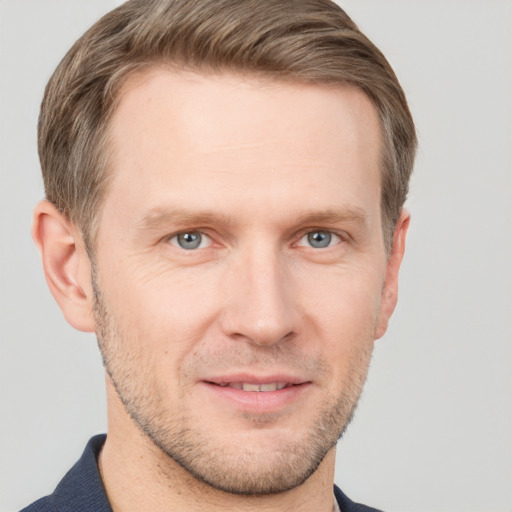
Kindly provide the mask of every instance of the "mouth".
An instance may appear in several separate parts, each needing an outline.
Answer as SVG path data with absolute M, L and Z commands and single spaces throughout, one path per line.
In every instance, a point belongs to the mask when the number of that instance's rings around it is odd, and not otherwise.
M 270 392 L 277 391 L 294 386 L 294 384 L 286 382 L 258 383 L 234 382 L 223 382 L 217 383 L 211 382 L 211 384 L 220 386 L 221 387 L 228 387 L 232 389 L 240 390 L 248 392 Z
M 298 378 L 281 376 L 262 378 L 251 376 L 227 376 L 204 380 L 203 384 L 209 392 L 211 400 L 233 407 L 247 413 L 270 413 L 283 411 L 291 407 L 296 407 L 300 404 L 304 404 L 304 400 L 313 389 L 312 382 Z

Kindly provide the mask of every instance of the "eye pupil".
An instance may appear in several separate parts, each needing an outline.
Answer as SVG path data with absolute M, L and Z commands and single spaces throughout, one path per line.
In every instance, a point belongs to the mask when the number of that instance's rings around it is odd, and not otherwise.
M 315 231 L 308 234 L 308 242 L 312 247 L 317 248 L 324 248 L 329 246 L 331 242 L 332 236 L 330 232 L 324 231 Z
M 177 241 L 180 246 L 184 249 L 188 250 L 197 248 L 201 244 L 202 238 L 201 234 L 197 232 L 185 232 L 187 233 L 182 233 L 177 236 Z

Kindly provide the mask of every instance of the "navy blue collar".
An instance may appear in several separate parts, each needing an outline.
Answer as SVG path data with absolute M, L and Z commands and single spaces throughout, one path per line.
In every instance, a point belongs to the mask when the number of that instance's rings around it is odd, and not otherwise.
M 22 512 L 113 512 L 109 505 L 97 465 L 97 459 L 107 435 L 97 435 L 90 439 L 80 459 L 67 473 L 55 489 L 54 493 L 37 501 L 25 508 Z

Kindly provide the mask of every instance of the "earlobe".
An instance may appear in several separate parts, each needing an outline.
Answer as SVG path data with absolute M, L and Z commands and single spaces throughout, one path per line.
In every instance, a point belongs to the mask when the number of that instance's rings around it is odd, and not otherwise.
M 62 311 L 69 324 L 81 331 L 91 332 L 95 330 L 95 325 L 93 311 L 93 294 L 91 282 L 91 264 L 79 231 L 69 219 L 58 211 L 53 204 L 43 199 L 35 208 L 33 218 L 32 235 L 41 255 L 46 280 L 52 294 Z
M 382 337 L 386 332 L 390 318 L 396 306 L 398 297 L 398 282 L 400 266 L 402 261 L 405 250 L 406 237 L 410 221 L 410 216 L 409 212 L 403 209 L 397 222 L 394 233 L 391 251 L 387 264 L 385 281 L 382 292 L 379 316 L 375 333 L 375 339 Z

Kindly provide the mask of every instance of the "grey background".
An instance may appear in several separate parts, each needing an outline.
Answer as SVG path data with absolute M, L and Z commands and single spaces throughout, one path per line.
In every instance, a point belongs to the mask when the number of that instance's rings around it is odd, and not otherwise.
M 336 480 L 351 497 L 393 512 L 479 512 L 512 511 L 512 98 L 512 2 L 507 0 L 472 1 L 468 0 L 348 0 L 339 2 L 389 58 L 407 93 L 419 130 L 420 150 L 408 204 L 413 219 L 401 279 L 401 297 L 388 334 L 378 342 L 370 376 L 356 419 L 339 447 Z M 78 333 L 66 324 L 45 285 L 40 262 L 29 235 L 33 205 L 43 194 L 36 151 L 36 121 L 43 88 L 56 64 L 75 39 L 100 16 L 119 2 L 111 0 L 0 0 L 0 512 L 11 512 L 51 490 L 80 454 L 89 436 L 106 429 L 102 367 L 93 336 Z

